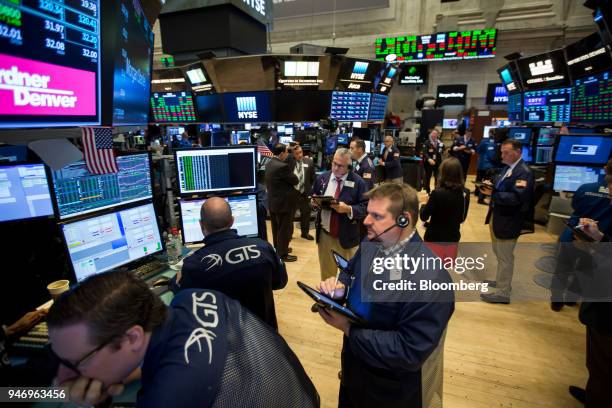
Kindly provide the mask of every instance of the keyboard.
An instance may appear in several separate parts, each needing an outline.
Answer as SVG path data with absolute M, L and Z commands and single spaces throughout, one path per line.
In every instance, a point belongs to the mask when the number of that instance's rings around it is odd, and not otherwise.
M 22 353 L 28 354 L 33 352 L 42 351 L 49 341 L 47 322 L 41 322 L 36 325 L 28 332 L 11 344 L 12 349 Z
M 135 276 L 143 280 L 147 280 L 168 269 L 168 264 L 160 261 L 154 260 L 154 261 L 144 264 L 131 271 L 135 274 Z

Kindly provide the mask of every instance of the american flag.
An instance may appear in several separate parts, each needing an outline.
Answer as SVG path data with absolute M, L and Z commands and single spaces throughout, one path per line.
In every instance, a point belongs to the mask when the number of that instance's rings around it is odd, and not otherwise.
M 96 174 L 117 173 L 118 169 L 112 148 L 112 128 L 108 127 L 101 127 L 97 128 L 85 127 L 82 130 L 82 139 L 84 155 L 87 168 L 90 173 Z
M 273 157 L 273 154 L 271 150 L 266 146 L 262 140 L 259 140 L 257 144 L 257 152 L 261 155 L 267 157 Z

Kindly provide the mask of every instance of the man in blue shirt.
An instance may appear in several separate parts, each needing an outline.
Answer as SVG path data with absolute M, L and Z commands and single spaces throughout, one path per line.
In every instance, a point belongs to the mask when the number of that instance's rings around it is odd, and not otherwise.
M 496 153 L 496 146 L 494 140 L 494 130 L 490 128 L 488 137 L 482 139 L 476 148 L 476 151 L 478 155 L 477 170 L 476 182 L 481 182 L 486 179 L 490 179 L 494 170 L 496 167 L 495 161 Z M 481 204 L 485 204 L 484 195 L 477 188 L 475 193 L 479 196 L 478 203 Z
M 141 367 L 141 388 L 138 394 L 137 406 L 151 408 L 179 407 L 184 408 L 223 407 L 232 408 L 246 404 L 265 407 L 319 407 L 318 394 L 295 355 L 280 336 L 236 301 L 218 292 L 207 290 L 185 290 L 178 294 L 168 307 L 140 280 L 127 272 L 110 272 L 92 276 L 61 296 L 52 307 L 47 318 L 52 349 L 61 363 L 57 375 L 57 383 L 68 387 L 70 400 L 80 405 L 94 405 L 123 392 L 125 379 L 136 377 Z
M 366 321 L 365 325 L 354 325 L 345 317 L 333 311 L 319 308 L 319 313 L 327 323 L 343 332 L 342 365 L 342 377 L 339 399 L 339 408 L 360 407 L 399 408 L 429 406 L 430 396 L 425 395 L 428 384 L 422 384 L 422 370 L 429 357 L 443 340 L 447 324 L 454 310 L 454 295 L 452 291 L 411 292 L 409 298 L 396 299 L 389 291 L 376 294 L 370 280 L 373 276 L 369 269 L 372 258 L 368 254 L 374 249 L 388 260 L 398 256 L 434 256 L 424 244 L 415 229 L 418 216 L 418 198 L 415 190 L 409 186 L 393 183 L 384 183 L 368 193 L 369 201 L 365 223 L 370 243 L 363 242 L 358 252 L 350 261 L 346 270 L 342 271 L 338 280 L 330 278 L 320 282 L 320 290 L 333 298 L 346 299 L 347 307 Z M 429 270 L 417 270 L 414 275 L 402 274 L 401 278 L 424 280 L 439 283 L 448 283 L 452 282 L 447 270 L 433 268 Z M 381 295 L 385 300 L 375 299 L 369 302 L 363 299 Z M 377 279 L 391 275 L 375 275 Z
M 197 288 L 217 290 L 235 299 L 276 330 L 277 326 L 273 291 L 286 287 L 288 278 L 285 266 L 269 243 L 258 238 L 240 237 L 232 226 L 234 221 L 230 205 L 221 197 L 211 197 L 202 204 L 200 215 L 200 224 L 204 238 L 204 246 L 184 260 L 183 267 L 176 277 L 176 285 L 172 285 L 174 290 Z

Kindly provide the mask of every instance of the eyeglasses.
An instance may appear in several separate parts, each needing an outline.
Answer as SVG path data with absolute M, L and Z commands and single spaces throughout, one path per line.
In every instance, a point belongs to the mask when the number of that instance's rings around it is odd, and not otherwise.
M 63 365 L 71 370 L 75 372 L 80 376 L 83 376 L 78 367 L 82 364 L 87 360 L 91 358 L 102 349 L 108 345 L 118 337 L 114 336 L 108 340 L 102 343 L 98 346 L 86 354 L 74 363 L 73 363 L 58 356 L 53 349 L 51 344 L 48 344 L 48 349 L 51 355 L 56 359 Z

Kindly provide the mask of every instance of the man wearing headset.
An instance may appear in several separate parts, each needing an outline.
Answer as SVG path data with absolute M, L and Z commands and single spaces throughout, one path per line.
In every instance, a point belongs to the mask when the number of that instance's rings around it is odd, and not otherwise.
M 367 301 L 373 294 L 373 287 L 367 283 L 372 277 L 371 260 L 366 254 L 374 249 L 377 257 L 392 258 L 398 256 L 433 256 L 416 232 L 415 225 L 418 218 L 418 198 L 415 190 L 408 185 L 395 183 L 384 183 L 366 194 L 369 199 L 365 224 L 370 242 L 363 241 L 359 250 L 337 280 L 333 278 L 322 281 L 319 287 L 321 292 L 340 301 L 346 300 L 346 306 L 366 321 L 366 325 L 356 325 L 335 311 L 319 308 L 320 315 L 326 322 L 344 333 L 342 355 L 342 375 L 339 397 L 339 407 L 414 407 L 429 406 L 431 396 L 422 377 L 426 365 L 433 364 L 435 359 L 427 361 L 443 339 L 447 324 L 454 310 L 454 295 L 452 291 L 430 291 L 424 297 L 422 293 L 403 294 L 400 300 L 395 294 L 386 292 L 377 294 L 374 301 Z M 418 280 L 423 279 L 440 283 L 451 283 L 451 278 L 446 270 L 433 268 L 430 270 L 416 270 L 412 276 Z M 392 270 L 388 270 L 374 278 L 388 277 L 392 282 Z M 401 279 L 409 278 L 406 271 L 401 271 Z M 380 296 L 387 299 L 380 301 Z
M 315 182 L 312 188 L 312 195 L 334 197 L 334 201 L 324 208 L 319 208 L 313 200 L 313 206 L 317 209 L 316 226 L 316 238 L 321 275 L 323 280 L 336 275 L 337 269 L 331 250 L 335 251 L 346 259 L 352 258 L 356 251 L 360 241 L 359 229 L 361 220 L 366 216 L 367 199 L 364 195 L 367 190 L 366 184 L 362 178 L 352 171 L 350 151 L 344 147 L 336 150 L 332 162 L 332 169 L 320 175 Z

